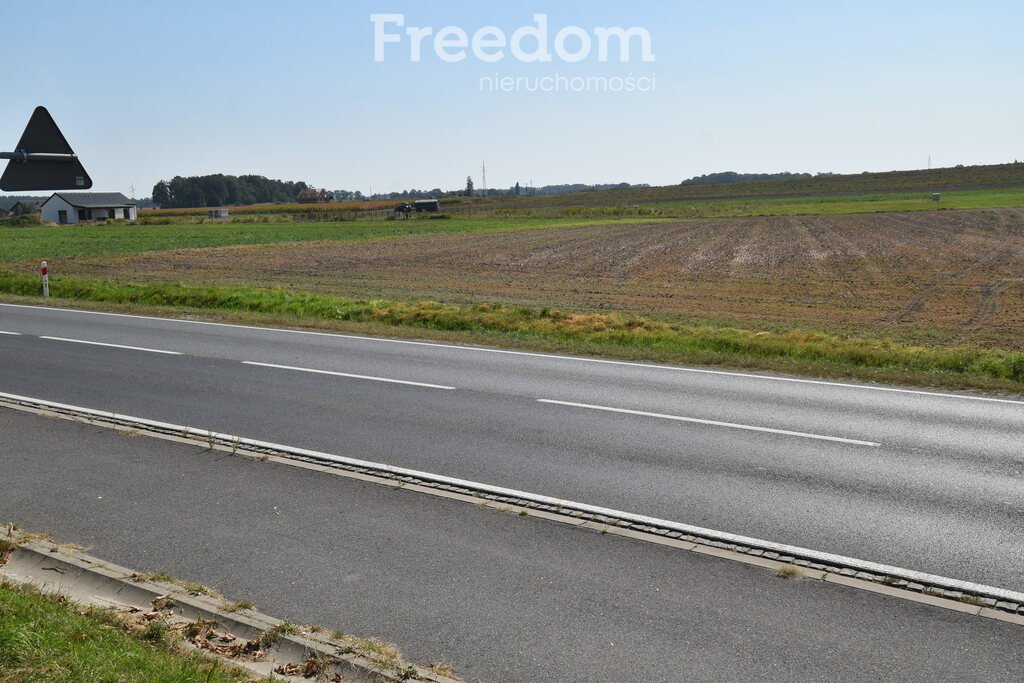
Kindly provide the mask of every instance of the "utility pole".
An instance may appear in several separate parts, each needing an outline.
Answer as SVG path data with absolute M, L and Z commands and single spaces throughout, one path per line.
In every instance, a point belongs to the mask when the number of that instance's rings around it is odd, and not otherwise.
M 486 197 L 487 195 L 486 165 L 485 160 L 482 164 L 482 196 Z

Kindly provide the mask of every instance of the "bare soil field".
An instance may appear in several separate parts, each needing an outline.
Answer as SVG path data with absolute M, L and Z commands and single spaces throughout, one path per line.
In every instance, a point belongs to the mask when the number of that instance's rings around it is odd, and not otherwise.
M 274 287 L 363 298 L 431 299 L 456 303 L 498 302 L 550 306 L 581 312 L 610 311 L 764 330 L 804 329 L 943 345 L 966 344 L 1024 350 L 1024 208 L 825 216 L 761 217 L 672 221 L 479 234 L 454 234 L 360 242 L 303 242 L 60 259 L 50 269 L 73 276 L 106 278 L 122 282 L 172 282 L 190 284 Z

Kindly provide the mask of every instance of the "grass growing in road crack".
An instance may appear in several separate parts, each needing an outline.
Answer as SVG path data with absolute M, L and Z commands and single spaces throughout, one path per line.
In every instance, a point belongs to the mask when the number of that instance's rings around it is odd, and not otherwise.
M 254 608 L 254 603 L 249 600 L 240 600 L 225 604 L 222 608 L 225 612 L 232 613 L 236 613 L 245 610 L 250 610 Z
M 200 583 L 196 582 L 185 581 L 163 572 L 153 571 L 154 572 L 136 573 L 131 577 L 137 582 L 152 581 L 168 583 L 184 590 L 189 593 L 214 597 L 222 597 L 219 593 L 208 587 Z
M 787 565 L 777 568 L 775 571 L 775 575 L 782 578 L 793 579 L 802 577 L 803 573 L 797 566 Z
M 445 662 L 436 662 L 427 667 L 428 670 L 440 676 L 449 677 L 454 677 L 454 668 L 449 664 Z

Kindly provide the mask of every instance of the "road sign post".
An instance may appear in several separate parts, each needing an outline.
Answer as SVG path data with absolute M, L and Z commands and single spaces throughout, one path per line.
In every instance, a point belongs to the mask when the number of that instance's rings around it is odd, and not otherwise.
M 42 289 L 43 297 L 48 298 L 49 294 L 48 267 L 47 261 L 42 261 L 41 265 L 41 269 Z

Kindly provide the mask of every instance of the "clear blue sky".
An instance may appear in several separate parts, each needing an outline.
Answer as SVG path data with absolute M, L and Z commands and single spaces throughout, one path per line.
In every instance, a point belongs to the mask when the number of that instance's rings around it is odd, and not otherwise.
M 843 2 L 823 0 L 761 2 L 685 1 L 411 2 L 112 1 L 94 2 L 0 0 L 0 26 L 4 26 L 6 69 L 0 119 L 0 147 L 10 152 L 34 105 L 47 105 L 94 179 L 95 188 L 147 196 L 157 179 L 209 173 L 254 173 L 338 189 L 381 191 L 460 187 L 471 173 L 479 186 L 480 162 L 487 161 L 488 185 L 620 182 L 674 183 L 697 174 L 726 170 L 746 172 L 887 170 L 925 167 L 930 153 L 934 166 L 1024 160 L 1024 4 L 1020 0 Z M 640 27 L 649 31 L 655 62 L 642 62 L 637 47 L 630 62 L 598 62 L 595 50 L 582 62 L 521 63 L 508 53 L 500 63 L 481 62 L 472 55 L 457 64 L 439 60 L 428 37 L 420 63 L 409 61 L 409 39 L 385 46 L 384 62 L 374 62 L 374 13 L 404 13 L 407 27 L 458 26 L 470 34 L 490 24 L 510 35 L 540 12 L 549 16 L 549 50 L 561 27 Z M 542 77 L 561 76 L 654 76 L 654 92 L 480 92 L 481 76 Z

